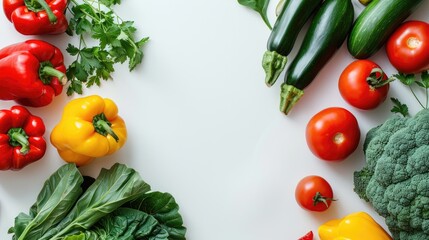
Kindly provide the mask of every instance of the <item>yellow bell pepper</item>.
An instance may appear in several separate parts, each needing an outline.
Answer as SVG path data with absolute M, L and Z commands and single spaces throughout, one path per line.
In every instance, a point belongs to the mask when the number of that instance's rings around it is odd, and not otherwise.
M 391 240 L 392 238 L 370 215 L 364 212 L 357 212 L 348 215 L 341 219 L 337 219 L 329 221 L 319 227 L 318 232 L 320 240 Z
M 118 106 L 110 99 L 101 97 L 97 95 L 91 95 L 91 96 L 79 98 L 72 100 L 65 106 L 61 120 L 53 129 L 50 136 L 51 143 L 56 147 L 61 158 L 67 162 L 75 163 L 78 167 L 84 165 L 92 161 L 93 159 L 111 154 L 115 152 L 123 146 L 127 138 L 127 132 L 125 122 L 118 114 Z

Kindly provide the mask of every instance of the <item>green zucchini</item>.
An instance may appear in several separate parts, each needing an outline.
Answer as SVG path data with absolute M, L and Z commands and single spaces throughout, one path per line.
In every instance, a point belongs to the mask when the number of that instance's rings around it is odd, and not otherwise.
M 352 56 L 358 59 L 365 59 L 376 53 L 385 44 L 389 37 L 394 31 L 418 6 L 424 0 L 372 0 L 357 18 L 351 31 L 347 44 L 348 50 Z
M 281 87 L 280 101 L 280 110 L 287 115 L 291 109 L 304 93 L 304 88 L 308 86 L 314 79 L 318 73 L 342 45 L 351 29 L 354 18 L 354 9 L 351 0 L 325 0 L 314 17 L 304 38 L 301 46 L 296 56 L 291 63 L 285 75 L 285 80 Z
M 272 86 L 275 82 L 283 70 L 287 62 L 287 56 L 291 51 L 298 35 L 303 26 L 317 8 L 320 7 L 322 0 L 286 0 L 283 6 L 279 16 L 276 21 L 267 42 L 267 50 L 263 56 L 262 65 L 266 75 L 265 81 L 268 86 Z

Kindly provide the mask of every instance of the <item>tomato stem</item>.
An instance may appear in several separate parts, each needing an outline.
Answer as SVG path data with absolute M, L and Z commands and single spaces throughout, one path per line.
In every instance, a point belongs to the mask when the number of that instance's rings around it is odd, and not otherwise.
M 375 88 L 379 88 L 384 86 L 397 79 L 394 78 L 391 78 L 391 77 L 385 80 L 384 79 L 384 75 L 385 75 L 382 69 L 377 67 L 376 67 L 371 70 L 370 74 L 367 78 L 367 82 L 371 87 Z
M 330 198 L 323 196 L 320 192 L 316 192 L 316 193 L 313 198 L 312 201 L 313 199 L 313 206 L 316 206 L 319 202 L 324 203 L 327 208 L 329 207 L 328 201 L 336 201 L 336 199 Z

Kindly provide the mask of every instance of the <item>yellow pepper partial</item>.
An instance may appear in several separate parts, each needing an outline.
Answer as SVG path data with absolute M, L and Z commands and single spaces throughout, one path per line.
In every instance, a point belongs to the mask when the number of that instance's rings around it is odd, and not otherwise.
M 87 97 L 78 98 L 70 101 L 64 108 L 63 114 L 59 124 L 54 127 L 50 136 L 51 143 L 56 147 L 61 158 L 67 162 L 75 163 L 78 167 L 84 165 L 96 158 L 112 154 L 121 148 L 127 140 L 127 132 L 125 122 L 118 114 L 118 109 L 116 104 L 110 99 L 101 97 L 97 95 L 92 95 Z
M 337 219 L 329 221 L 319 227 L 318 232 L 320 240 L 392 240 L 392 238 L 372 217 L 368 214 L 364 212 L 358 212 L 347 215 L 342 219 Z

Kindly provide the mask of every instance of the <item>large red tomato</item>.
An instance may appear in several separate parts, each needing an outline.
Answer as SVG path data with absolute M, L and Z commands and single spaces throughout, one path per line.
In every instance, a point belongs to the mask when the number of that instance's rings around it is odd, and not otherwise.
M 308 123 L 306 129 L 306 137 L 307 145 L 314 155 L 321 159 L 329 161 L 338 161 L 343 160 L 353 153 L 359 144 L 360 136 L 360 129 L 357 120 L 353 114 L 344 108 L 336 107 L 331 107 L 323 110 L 313 116 Z
M 295 197 L 298 204 L 304 209 L 311 211 L 315 211 L 319 212 L 327 210 L 330 206 L 333 199 L 333 191 L 329 183 L 323 178 L 319 176 L 315 175 L 310 175 L 300 180 L 297 185 L 295 191 Z
M 354 107 L 365 110 L 373 109 L 386 100 L 389 89 L 389 81 L 386 81 L 388 77 L 377 64 L 369 60 L 356 60 L 346 67 L 341 74 L 338 83 L 339 91 L 344 100 Z
M 386 44 L 386 51 L 390 62 L 399 72 L 408 74 L 413 73 L 417 73 L 429 69 L 429 24 L 422 21 L 407 21 L 398 27 L 395 31 L 389 38 Z

